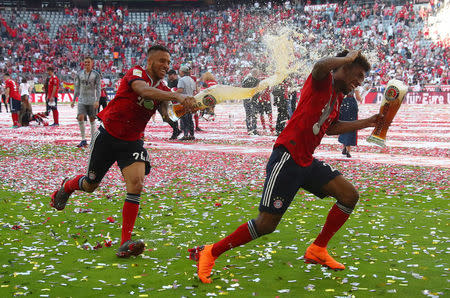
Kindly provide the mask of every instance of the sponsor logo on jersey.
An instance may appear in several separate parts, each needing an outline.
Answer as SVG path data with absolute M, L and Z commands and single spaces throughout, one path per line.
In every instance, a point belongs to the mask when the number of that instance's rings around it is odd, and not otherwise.
M 133 75 L 136 76 L 142 77 L 142 71 L 138 69 L 133 69 Z

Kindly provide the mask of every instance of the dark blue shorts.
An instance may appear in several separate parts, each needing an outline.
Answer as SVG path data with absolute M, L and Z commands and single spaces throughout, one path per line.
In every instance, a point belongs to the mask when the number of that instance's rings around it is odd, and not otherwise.
M 147 151 L 143 146 L 143 140 L 131 141 L 126 141 L 118 139 L 109 134 L 101 125 L 96 133 L 95 133 L 91 143 L 87 174 L 87 182 L 92 183 L 99 183 L 112 165 L 116 162 L 121 170 L 135 162 L 145 162 L 145 174 L 148 175 L 151 167 Z
M 21 100 L 17 100 L 13 98 L 10 98 L 9 100 L 10 108 L 10 112 L 12 113 L 16 113 L 20 112 L 21 108 Z
M 292 158 L 290 154 L 285 147 L 281 146 L 274 149 L 271 155 L 266 168 L 266 178 L 262 198 L 260 203 L 259 210 L 263 212 L 282 214 L 286 211 L 300 188 L 307 190 L 320 198 L 326 197 L 326 194 L 322 191 L 323 186 L 341 174 L 338 170 L 334 169 L 329 165 L 321 161 L 314 159 L 311 165 L 306 167 L 299 166 Z

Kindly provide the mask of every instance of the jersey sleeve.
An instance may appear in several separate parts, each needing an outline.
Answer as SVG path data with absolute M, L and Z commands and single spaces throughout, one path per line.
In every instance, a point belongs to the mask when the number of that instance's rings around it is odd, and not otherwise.
M 127 72 L 123 79 L 127 82 L 128 85 L 131 85 L 132 82 L 136 80 L 141 80 L 145 81 L 144 78 L 143 70 L 142 69 L 138 67 L 134 67 Z
M 311 73 L 312 86 L 314 89 L 318 89 L 323 90 L 323 89 L 328 87 L 332 79 L 332 76 L 330 71 L 327 76 L 320 80 L 315 80 Z

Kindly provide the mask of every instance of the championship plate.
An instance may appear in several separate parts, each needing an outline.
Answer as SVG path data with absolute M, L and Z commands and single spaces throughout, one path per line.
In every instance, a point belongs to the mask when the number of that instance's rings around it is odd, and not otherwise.
M 409 87 L 402 82 L 396 79 L 392 79 L 387 83 L 382 103 L 381 104 L 379 114 L 382 116 L 378 120 L 376 125 L 372 133 L 368 138 L 367 141 L 375 144 L 381 147 L 385 147 L 386 135 L 389 128 L 395 116 L 403 101 L 404 97 Z

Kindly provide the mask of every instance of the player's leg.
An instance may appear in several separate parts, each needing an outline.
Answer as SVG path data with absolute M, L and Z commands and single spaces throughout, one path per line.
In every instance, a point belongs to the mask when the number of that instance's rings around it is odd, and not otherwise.
M 91 193 L 96 189 L 106 173 L 116 160 L 115 149 L 115 145 L 113 142 L 113 137 L 111 136 L 104 129 L 96 132 L 91 145 L 91 150 L 88 163 L 87 175 L 80 175 L 70 178 L 65 178 L 62 183 L 60 188 L 51 195 L 51 206 L 58 210 L 63 210 L 70 196 L 74 191 L 79 190 Z
M 51 126 L 59 126 L 59 113 L 57 105 L 57 99 L 55 99 L 54 106 L 49 107 L 51 108 L 54 122 Z
M 136 256 L 140 254 L 144 251 L 145 245 L 143 241 L 139 240 L 132 240 L 131 237 L 139 210 L 140 202 L 140 198 L 143 188 L 145 177 L 150 171 L 150 164 L 147 151 L 143 148 L 143 142 L 139 140 L 135 142 L 125 142 L 122 144 L 123 148 L 118 163 L 125 181 L 127 193 L 122 210 L 122 224 L 121 245 L 118 250 L 117 255 L 119 257 L 125 258 L 134 255 Z
M 19 100 L 15 100 L 12 98 L 10 98 L 10 109 L 12 117 L 13 124 L 13 128 L 17 128 L 19 125 L 19 114 L 21 107 L 21 101 Z
M 319 197 L 331 196 L 337 199 L 336 203 L 330 210 L 324 225 L 321 231 L 313 243 L 308 248 L 304 257 L 306 262 L 315 263 L 319 263 L 332 269 L 339 270 L 345 269 L 345 266 L 335 260 L 328 254 L 327 247 L 329 241 L 334 235 L 344 224 L 353 210 L 358 200 L 358 193 L 351 183 L 346 180 L 339 172 L 328 165 L 318 160 L 314 160 L 312 166 L 312 172 L 309 181 L 309 185 L 304 187 Z
M 81 137 L 81 142 L 76 146 L 79 147 L 85 147 L 87 146 L 87 142 L 85 134 L 85 116 L 87 112 L 86 111 L 85 105 L 83 104 L 78 103 L 77 108 L 77 119 Z
M 96 117 L 95 110 L 93 105 L 89 105 L 88 108 L 88 116 L 90 124 L 90 129 L 91 141 L 94 135 L 97 129 L 96 124 L 96 120 L 95 122 Z
M 275 230 L 284 213 L 287 209 L 298 190 L 302 182 L 302 178 L 299 174 L 300 167 L 294 162 L 285 148 L 275 148 L 269 160 L 267 167 L 267 174 L 262 197 L 259 208 L 260 213 L 256 219 L 253 219 L 241 225 L 231 234 L 214 244 L 202 246 L 189 250 L 191 259 L 197 262 L 199 279 L 204 283 L 211 283 L 210 275 L 216 259 L 225 252 L 235 247 L 243 245 L 263 235 L 271 233 Z

